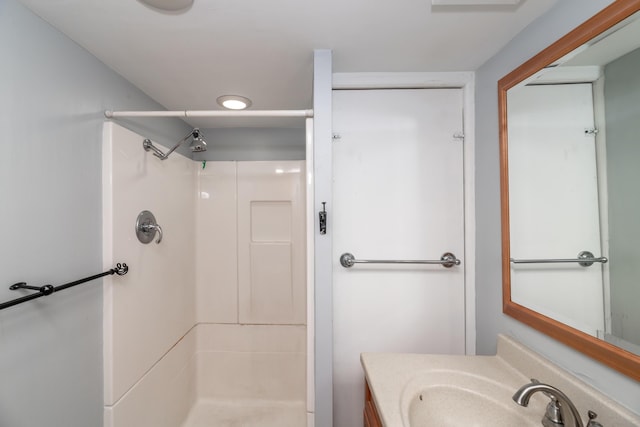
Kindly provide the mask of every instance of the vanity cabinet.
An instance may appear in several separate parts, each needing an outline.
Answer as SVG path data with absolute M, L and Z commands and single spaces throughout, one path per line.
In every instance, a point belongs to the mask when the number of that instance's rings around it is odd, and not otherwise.
M 365 397 L 363 414 L 364 422 L 364 427 L 382 427 L 383 425 L 378 414 L 369 386 L 365 379 Z

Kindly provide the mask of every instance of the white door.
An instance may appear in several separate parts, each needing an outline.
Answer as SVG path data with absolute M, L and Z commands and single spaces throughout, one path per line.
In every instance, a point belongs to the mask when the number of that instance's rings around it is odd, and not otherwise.
M 586 83 L 526 86 L 510 91 L 508 99 L 510 248 L 512 259 L 576 259 L 581 251 L 589 251 L 596 257 L 602 256 L 601 245 L 595 137 L 589 130 L 594 128 L 593 85 Z M 586 268 L 576 263 L 532 264 L 519 264 L 511 263 L 511 296 L 513 301 L 594 336 L 604 327 L 602 264 L 596 263 Z
M 334 427 L 363 426 L 364 377 L 359 358 L 361 352 L 403 352 L 465 354 L 464 260 L 459 265 L 448 268 L 438 265 L 357 264 L 347 269 L 338 262 L 342 253 L 350 253 L 360 260 L 439 260 L 447 251 L 462 259 L 464 252 L 463 167 L 463 141 L 459 137 L 463 129 L 462 89 L 412 89 L 408 90 L 342 90 L 333 92 L 333 131 L 335 135 L 333 150 L 333 218 L 334 372 Z

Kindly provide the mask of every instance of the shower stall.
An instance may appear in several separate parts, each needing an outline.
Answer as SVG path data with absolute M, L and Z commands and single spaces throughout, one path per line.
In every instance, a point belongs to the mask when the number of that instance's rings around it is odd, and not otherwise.
M 103 259 L 106 266 L 125 258 L 130 267 L 129 274 L 119 280 L 104 280 L 104 427 L 137 426 L 180 427 L 240 425 L 247 426 L 299 427 L 307 425 L 313 411 L 312 341 L 308 338 L 312 325 L 307 295 L 313 293 L 310 268 L 309 205 L 312 195 L 307 160 L 271 161 L 218 161 L 196 162 L 171 152 L 188 141 L 196 152 L 207 148 L 206 136 L 196 128 L 166 153 L 146 138 L 110 121 L 104 124 L 103 167 Z M 146 210 L 145 217 L 136 224 L 137 216 Z M 144 242 L 138 239 L 140 228 L 144 231 Z M 307 131 L 307 153 L 310 143 Z

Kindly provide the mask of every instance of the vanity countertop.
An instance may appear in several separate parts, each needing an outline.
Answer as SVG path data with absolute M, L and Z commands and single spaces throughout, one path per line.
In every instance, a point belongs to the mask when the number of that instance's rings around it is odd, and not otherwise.
M 446 385 L 450 376 L 452 380 L 463 387 L 482 394 L 484 386 L 490 386 L 494 397 L 508 409 L 512 405 L 524 416 L 539 423 L 548 400 L 540 392 L 533 396 L 528 407 L 520 407 L 511 401 L 511 395 L 523 385 L 530 382 L 530 377 L 554 386 L 569 396 L 578 409 L 583 419 L 587 419 L 587 410 L 594 410 L 598 415 L 598 420 L 605 427 L 640 427 L 640 416 L 634 414 L 573 376 L 511 338 L 502 335 L 498 336 L 498 353 L 494 356 L 435 355 L 425 354 L 381 353 L 362 353 L 361 362 L 381 420 L 385 427 L 401 427 L 406 425 L 406 409 L 408 405 L 408 397 L 421 387 L 420 381 L 429 381 L 434 378 Z M 452 410 L 461 411 L 466 407 L 458 402 L 452 405 Z M 495 396 L 497 389 L 500 396 Z
M 400 427 L 405 425 L 403 418 L 403 408 L 408 405 L 406 396 L 413 394 L 420 386 L 421 378 L 437 378 L 439 384 L 448 384 L 447 376 L 462 373 L 472 381 L 456 381 L 456 386 L 468 387 L 479 393 L 487 392 L 484 381 L 473 381 L 474 376 L 489 378 L 508 389 L 500 397 L 506 405 L 512 404 L 526 414 L 532 413 L 535 419 L 537 413 L 540 419 L 544 411 L 544 404 L 539 396 L 535 396 L 528 408 L 520 408 L 510 399 L 510 395 L 523 385 L 531 380 L 517 371 L 498 356 L 460 356 L 416 354 L 370 353 L 362 353 L 361 360 L 380 418 L 385 427 Z M 451 411 L 464 411 L 466 407 L 463 402 L 452 403 Z M 425 380 L 429 386 L 434 386 L 430 380 Z M 412 382 L 417 383 L 412 387 Z

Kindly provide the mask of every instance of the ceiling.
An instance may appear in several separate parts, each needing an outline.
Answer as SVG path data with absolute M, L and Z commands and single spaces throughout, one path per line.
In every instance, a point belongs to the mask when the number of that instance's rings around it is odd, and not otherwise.
M 563 63 L 563 66 L 575 66 L 592 65 L 603 66 L 634 50 L 638 49 L 640 45 L 640 12 L 637 12 L 589 42 L 567 55 L 570 59 Z
M 196 0 L 192 7 L 180 13 L 161 13 L 135 0 L 21 0 L 24 4 L 168 109 L 173 110 L 219 109 L 215 98 L 228 94 L 244 95 L 253 101 L 252 109 L 307 109 L 312 107 L 313 49 L 332 49 L 334 72 L 380 72 L 473 71 L 496 53 L 528 24 L 551 7 L 557 0 L 522 0 L 515 5 L 433 6 L 431 0 Z M 192 125 L 205 128 L 218 127 L 271 126 L 288 127 L 289 123 L 251 119 L 189 119 Z M 469 0 L 470 3 L 492 3 L 485 0 Z M 111 108 L 117 110 L 123 107 L 115 105 Z

